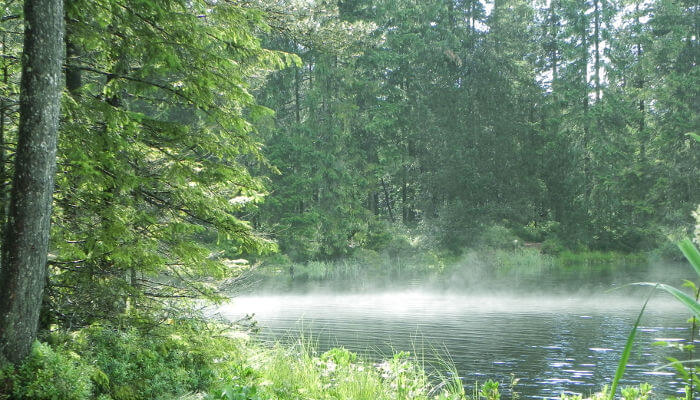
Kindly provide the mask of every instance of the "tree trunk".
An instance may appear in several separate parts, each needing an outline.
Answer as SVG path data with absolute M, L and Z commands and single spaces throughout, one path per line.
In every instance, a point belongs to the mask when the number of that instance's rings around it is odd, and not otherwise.
M 552 1 L 550 5 L 551 31 L 552 29 L 551 38 L 552 43 L 551 54 L 552 80 L 552 91 L 555 92 L 555 84 L 558 80 L 558 71 L 557 69 L 559 61 L 558 58 L 558 36 L 560 27 L 560 23 L 558 14 L 558 3 Z
M 300 102 L 300 73 L 299 68 L 295 68 L 294 72 L 295 76 L 295 118 L 296 123 L 299 124 L 301 120 L 300 107 L 301 107 Z
M 601 25 L 600 18 L 601 10 L 599 6 L 599 0 L 594 0 L 594 49 L 595 53 L 594 64 L 595 92 L 595 96 L 596 104 L 600 99 L 600 87 L 601 83 L 600 76 L 600 26 Z
M 390 220 L 394 224 L 395 220 L 391 204 L 391 200 L 389 192 L 386 184 L 383 178 L 382 177 L 381 182 L 384 192 L 386 201 L 386 205 Z
M 5 123 L 6 117 L 6 110 L 9 106 L 6 104 L 4 96 L 0 100 L 0 227 L 5 226 L 7 206 L 7 194 L 6 185 L 8 182 L 9 176 L 6 166 L 5 147 L 6 127 Z M 3 84 L 6 88 L 9 80 L 8 59 L 3 59 L 2 78 Z M 6 35 L 3 34 L 2 44 L 2 48 L 6 49 L 7 44 Z
M 61 83 L 62 79 L 64 17 L 62 0 L 26 0 L 24 4 L 25 26 L 20 101 L 19 135 L 9 213 L 2 250 L 2 268 L 0 272 L 0 353 L 13 363 L 18 363 L 28 355 L 35 339 L 46 274 L 46 265 L 56 160 L 57 132 L 60 110 Z
M 640 156 L 643 161 L 646 157 L 646 146 L 648 139 L 645 133 L 645 104 L 643 96 L 644 82 L 644 78 L 642 66 L 642 56 L 643 52 L 642 48 L 641 39 L 637 37 L 636 50 L 636 56 L 637 70 L 635 86 L 637 89 L 639 117 L 638 124 L 638 133 L 640 137 L 640 141 L 641 145 L 640 150 Z M 635 5 L 635 22 L 641 31 L 639 15 L 639 1 Z

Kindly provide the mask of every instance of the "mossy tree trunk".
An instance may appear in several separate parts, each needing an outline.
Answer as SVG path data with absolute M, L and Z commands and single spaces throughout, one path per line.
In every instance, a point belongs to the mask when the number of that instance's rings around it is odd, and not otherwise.
M 21 83 L 19 135 L 9 213 L 2 248 L 2 266 L 0 270 L 0 351 L 10 362 L 17 363 L 28 355 L 36 335 L 38 320 L 46 277 L 46 266 L 56 159 L 57 135 L 62 85 L 61 68 L 64 56 L 63 43 L 64 17 L 62 0 L 27 0 L 24 4 L 25 25 Z

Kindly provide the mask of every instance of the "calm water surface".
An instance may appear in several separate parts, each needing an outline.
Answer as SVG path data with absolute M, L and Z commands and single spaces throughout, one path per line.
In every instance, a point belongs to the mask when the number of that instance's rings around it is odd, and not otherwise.
M 321 351 L 336 346 L 342 346 L 375 359 L 389 356 L 393 352 L 404 350 L 430 361 L 438 358 L 450 358 L 466 386 L 492 378 L 507 386 L 513 373 L 520 380 L 515 389 L 525 398 L 556 398 L 562 393 L 592 393 L 611 380 L 627 336 L 644 300 L 644 292 L 626 294 L 605 292 L 571 295 L 546 295 L 523 292 L 518 294 L 498 295 L 482 291 L 461 293 L 411 288 L 368 293 L 338 293 L 255 295 L 241 296 L 219 311 L 231 319 L 253 313 L 261 328 L 261 337 L 265 340 L 284 340 L 297 338 L 302 334 L 312 337 Z M 683 340 L 689 336 L 688 313 L 661 293 L 652 299 L 643 318 L 636 349 L 630 361 L 623 384 L 648 382 L 654 385 L 656 397 L 663 398 L 677 393 L 683 387 L 669 370 L 654 371 L 666 362 L 665 356 L 681 356 L 670 349 L 652 344 L 662 339 Z

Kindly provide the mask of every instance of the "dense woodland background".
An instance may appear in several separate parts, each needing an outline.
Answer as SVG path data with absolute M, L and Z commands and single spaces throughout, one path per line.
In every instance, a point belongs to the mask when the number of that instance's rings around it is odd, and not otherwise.
M 321 2 L 288 16 L 299 31 L 282 30 L 266 36 L 266 46 L 301 55 L 302 65 L 273 74 L 260 91 L 259 101 L 277 112 L 274 121 L 260 127 L 269 159 L 282 173 L 271 177 L 268 198 L 254 218 L 262 229 L 273 233 L 284 252 L 299 260 L 343 256 L 355 246 L 373 246 L 373 235 L 381 231 L 381 222 L 428 230 L 439 244 L 456 251 L 475 242 L 483 228 L 496 224 L 532 234 L 528 241 L 558 240 L 565 247 L 636 251 L 658 246 L 668 233 L 684 229 L 700 196 L 696 184 L 700 174 L 697 144 L 686 134 L 698 130 L 698 5 L 689 1 L 508 1 L 384 1 Z

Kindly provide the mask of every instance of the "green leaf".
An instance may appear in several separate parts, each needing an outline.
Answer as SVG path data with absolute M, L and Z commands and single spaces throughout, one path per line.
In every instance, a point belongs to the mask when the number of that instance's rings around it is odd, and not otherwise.
M 674 368 L 678 374 L 679 375 L 686 381 L 690 380 L 690 375 L 688 371 L 678 359 L 671 357 L 667 357 L 667 360 L 672 362 L 670 364 L 666 364 Z
M 686 239 L 679 243 L 678 242 L 678 247 L 680 248 L 686 258 L 691 263 L 697 274 L 700 278 L 700 253 L 690 239 Z
M 700 359 L 684 360 L 678 360 L 674 358 L 669 357 L 668 360 L 673 362 L 658 367 L 653 370 L 655 371 L 659 371 L 663 369 L 665 369 L 669 367 L 674 367 L 675 369 L 677 364 L 683 364 L 700 363 Z
M 696 318 L 700 318 L 700 304 L 693 298 L 687 294 L 672 286 L 664 284 L 649 282 L 638 282 L 631 285 L 646 286 L 653 286 L 656 288 L 663 290 L 672 295 L 689 309 L 693 313 Z
M 690 132 L 686 134 L 686 135 L 690 136 L 696 140 L 696 141 L 700 142 L 700 135 Z
M 609 395 L 609 400 L 614 400 L 615 393 L 618 385 L 625 371 L 627 363 L 629 359 L 638 327 L 642 316 L 653 292 L 652 290 L 649 294 L 642 308 L 628 337 L 624 348 L 614 377 Z

